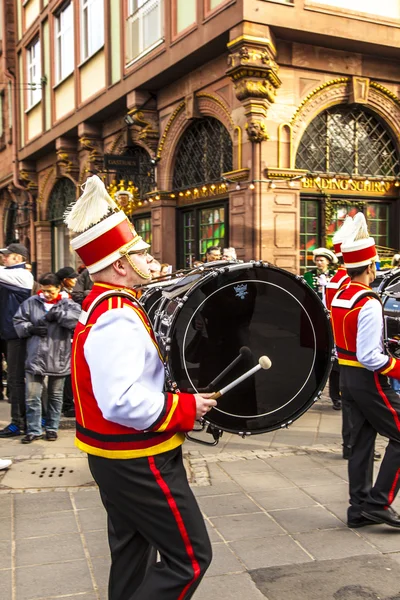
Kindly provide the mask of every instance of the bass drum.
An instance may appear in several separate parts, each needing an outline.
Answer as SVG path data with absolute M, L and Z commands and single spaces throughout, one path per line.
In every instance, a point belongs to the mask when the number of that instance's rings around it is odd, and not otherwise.
M 256 365 L 261 356 L 267 355 L 273 364 L 269 370 L 260 370 L 221 397 L 217 406 L 207 414 L 207 422 L 219 429 L 238 434 L 253 434 L 267 432 L 286 426 L 299 417 L 316 401 L 325 385 L 331 368 L 333 342 L 328 313 L 316 294 L 301 278 L 281 269 L 260 262 L 226 264 L 200 272 L 195 271 L 163 288 L 156 313 L 150 314 L 165 362 L 171 390 L 210 391 L 209 384 L 240 355 L 234 367 L 214 386 L 219 390 Z

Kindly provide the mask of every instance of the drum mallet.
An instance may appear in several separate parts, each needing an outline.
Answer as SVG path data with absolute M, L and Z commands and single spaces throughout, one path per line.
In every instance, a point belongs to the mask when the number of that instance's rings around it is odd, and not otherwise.
M 260 356 L 259 360 L 257 365 L 242 375 L 226 386 L 220 390 L 214 393 L 211 397 L 213 399 L 217 399 L 235 387 L 243 381 L 251 376 L 261 369 L 268 370 L 272 365 L 271 360 L 266 356 Z

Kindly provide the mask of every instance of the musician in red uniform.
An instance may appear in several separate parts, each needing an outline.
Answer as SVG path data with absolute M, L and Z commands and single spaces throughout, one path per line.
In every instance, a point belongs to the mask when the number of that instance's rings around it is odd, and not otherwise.
M 349 463 L 350 506 L 348 510 L 348 527 L 360 527 L 374 523 L 384 523 L 394 527 L 400 527 L 400 517 L 391 506 L 400 486 L 400 399 L 390 387 L 388 376 L 400 379 L 400 361 L 384 354 L 383 337 L 383 312 L 380 298 L 371 290 L 370 285 L 375 278 L 377 256 L 374 240 L 368 236 L 365 218 L 360 217 L 358 230 L 352 241 L 343 242 L 341 250 L 351 283 L 336 294 L 331 304 L 333 330 L 340 368 L 341 394 L 350 409 L 351 429 L 351 452 Z M 373 475 L 374 445 L 377 433 L 390 439 L 374 486 Z
M 192 597 L 211 560 L 211 547 L 202 516 L 188 483 L 182 460 L 181 446 L 184 440 L 184 432 L 191 430 L 195 422 L 217 403 L 206 395 L 164 392 L 164 367 L 152 328 L 136 297 L 134 286 L 150 279 L 148 245 L 137 234 L 123 212 L 118 210 L 98 176 L 93 176 L 87 180 L 83 195 L 66 214 L 67 226 L 79 235 L 73 239 L 72 245 L 88 268 L 95 285 L 83 303 L 83 309 L 74 337 L 72 355 L 72 379 L 76 408 L 76 445 L 88 454 L 89 465 L 108 515 L 108 531 L 112 562 L 109 583 L 109 600 L 185 600 Z M 156 563 L 157 550 L 161 561 Z

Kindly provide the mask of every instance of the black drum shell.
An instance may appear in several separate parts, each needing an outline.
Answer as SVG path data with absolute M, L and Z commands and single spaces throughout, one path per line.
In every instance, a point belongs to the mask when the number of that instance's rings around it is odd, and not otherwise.
M 207 386 L 241 353 L 242 348 L 249 348 L 235 367 L 217 384 L 218 390 L 255 366 L 261 356 L 267 355 L 273 363 L 269 371 L 261 370 L 219 399 L 217 407 L 207 414 L 207 421 L 219 429 L 235 433 L 261 433 L 287 426 L 307 410 L 319 396 L 326 383 L 331 367 L 333 342 L 328 313 L 317 295 L 301 278 L 281 269 L 262 263 L 243 263 L 209 268 L 203 273 L 194 272 L 164 288 L 157 306 L 157 318 L 150 314 L 171 381 L 182 391 L 217 391 Z

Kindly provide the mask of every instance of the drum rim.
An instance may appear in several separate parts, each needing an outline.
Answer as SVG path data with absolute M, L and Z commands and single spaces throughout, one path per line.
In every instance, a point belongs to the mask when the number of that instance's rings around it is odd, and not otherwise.
M 242 283 L 263 283 L 280 289 L 287 293 L 296 301 L 307 316 L 308 319 L 312 328 L 314 343 L 312 363 L 308 374 L 303 384 L 293 397 L 288 400 L 285 404 L 267 413 L 255 415 L 240 415 L 240 416 L 223 411 L 217 407 L 214 407 L 214 410 L 231 417 L 247 419 L 253 419 L 265 417 L 273 414 L 284 408 L 298 396 L 304 388 L 311 376 L 315 364 L 316 356 L 316 334 L 314 326 L 310 317 L 298 299 L 292 294 L 283 288 L 273 283 L 257 280 L 244 280 L 242 281 L 235 281 L 235 285 Z M 193 318 L 197 312 L 203 305 L 207 301 L 214 295 L 232 284 L 227 284 L 227 285 L 220 287 L 207 297 L 197 306 L 196 310 L 187 325 L 183 340 L 183 344 L 182 355 L 184 359 L 184 369 L 191 386 L 195 391 L 195 393 L 199 393 L 192 381 L 187 368 L 184 351 L 188 329 L 191 323 Z

